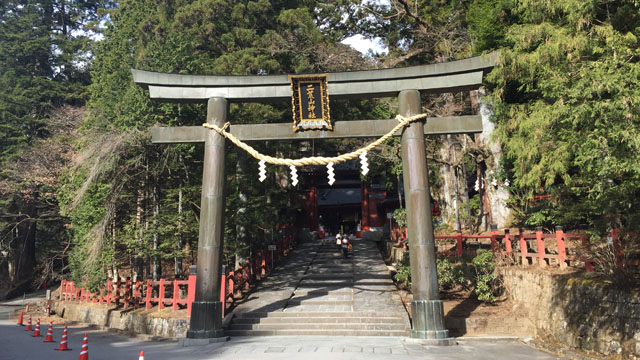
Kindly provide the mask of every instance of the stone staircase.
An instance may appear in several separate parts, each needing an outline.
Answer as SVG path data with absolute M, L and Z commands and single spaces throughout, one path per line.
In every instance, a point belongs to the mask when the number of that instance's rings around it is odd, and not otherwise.
M 239 306 L 226 332 L 230 336 L 308 335 L 351 336 L 406 336 L 411 328 L 406 312 L 395 295 L 395 289 L 378 250 L 373 242 L 355 241 L 353 255 L 348 259 L 343 259 L 332 238 L 325 240 L 319 240 L 315 245 L 299 249 L 295 262 L 299 265 L 306 263 L 306 270 L 298 269 L 300 276 L 290 278 L 286 285 L 281 282 L 259 289 L 255 294 L 257 298 L 264 295 L 260 302 L 263 307 L 250 306 L 251 298 L 246 306 Z M 265 306 L 269 293 L 274 296 L 273 303 L 278 306 Z

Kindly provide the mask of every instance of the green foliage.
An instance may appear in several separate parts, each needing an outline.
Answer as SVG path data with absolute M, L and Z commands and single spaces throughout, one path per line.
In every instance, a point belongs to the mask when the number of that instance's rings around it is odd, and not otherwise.
M 479 10 L 470 12 L 472 33 L 476 39 L 476 49 L 481 52 L 498 48 L 502 49 L 500 64 L 488 77 L 493 93 L 493 102 L 498 133 L 507 159 L 505 172 L 512 176 L 510 189 L 517 200 L 512 202 L 520 222 L 548 226 L 559 224 L 570 226 L 585 223 L 604 231 L 610 222 L 633 230 L 640 222 L 640 122 L 637 117 L 640 112 L 640 48 L 637 43 L 640 32 L 639 3 L 615 2 L 602 0 L 586 2 L 576 0 L 559 2 L 486 0 L 476 2 Z M 534 194 L 552 194 L 552 200 L 539 206 L 531 199 Z M 503 21 L 494 22 L 498 15 Z M 481 9 L 496 9 L 485 12 Z
M 464 263 L 453 264 L 446 258 L 437 258 L 437 266 L 438 280 L 439 286 L 443 289 L 450 289 L 458 285 L 464 285 L 466 281 L 465 273 L 463 269 Z
M 406 209 L 404 208 L 399 208 L 395 210 L 394 209 L 393 216 L 392 214 L 393 219 L 399 227 L 406 227 L 407 225 L 407 218 Z
M 479 300 L 487 302 L 496 302 L 495 289 L 497 276 L 494 272 L 495 266 L 493 262 L 493 254 L 491 250 L 479 249 L 476 256 L 472 259 L 472 263 L 475 273 L 474 282 L 475 288 L 475 292 Z

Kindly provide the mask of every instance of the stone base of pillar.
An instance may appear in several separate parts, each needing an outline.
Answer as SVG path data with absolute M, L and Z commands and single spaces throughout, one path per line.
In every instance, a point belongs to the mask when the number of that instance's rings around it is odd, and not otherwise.
M 181 347 L 204 346 L 211 344 L 211 343 L 224 342 L 229 341 L 230 337 L 223 336 L 225 337 L 211 338 L 180 338 L 178 343 Z
M 448 331 L 445 327 L 443 305 L 442 300 L 415 300 L 411 302 L 412 312 L 412 323 L 411 338 L 418 339 L 448 339 L 449 335 Z
M 429 346 L 450 346 L 457 345 L 457 339 L 452 337 L 441 339 L 432 339 L 410 338 L 403 338 L 403 342 L 407 344 L 417 344 Z
M 190 328 L 187 332 L 186 337 L 189 339 L 203 339 L 224 338 L 224 331 L 222 327 L 222 303 L 219 301 L 194 301 L 192 304 L 192 308 L 190 320 Z

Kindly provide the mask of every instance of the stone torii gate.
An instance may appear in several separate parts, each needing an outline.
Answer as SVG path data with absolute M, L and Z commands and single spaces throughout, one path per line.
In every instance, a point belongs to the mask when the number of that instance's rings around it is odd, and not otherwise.
M 455 117 L 429 118 L 425 122 L 414 122 L 395 135 L 403 137 L 401 141 L 410 251 L 410 262 L 413 296 L 411 337 L 418 339 L 447 339 L 448 331 L 444 325 L 443 303 L 439 299 L 434 240 L 424 139 L 425 135 L 476 133 L 483 131 L 480 115 Z M 187 338 L 210 342 L 224 337 L 221 318 L 220 286 L 223 243 L 225 200 L 225 138 L 216 132 L 200 126 L 156 127 L 152 129 L 152 143 L 205 143 L 198 252 L 196 290 Z M 496 53 L 452 62 L 392 69 L 328 73 L 328 92 L 332 98 L 361 98 L 398 97 L 400 115 L 407 117 L 421 113 L 420 94 L 467 91 L 481 86 L 484 73 L 490 70 L 496 62 Z M 208 102 L 206 122 L 221 127 L 228 121 L 229 102 L 258 102 L 291 101 L 291 86 L 287 75 L 253 76 L 204 76 L 158 73 L 132 69 L 134 81 L 149 92 L 152 99 L 165 102 Z M 379 137 L 393 129 L 398 120 L 381 120 L 336 121 L 333 131 L 308 131 L 293 133 L 291 123 L 231 125 L 228 131 L 242 141 L 328 139 L 354 137 Z

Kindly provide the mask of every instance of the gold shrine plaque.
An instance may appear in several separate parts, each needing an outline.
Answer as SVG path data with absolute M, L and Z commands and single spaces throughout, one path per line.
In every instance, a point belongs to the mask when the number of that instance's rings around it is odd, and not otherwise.
M 292 92 L 292 108 L 294 124 L 294 131 L 311 130 L 333 130 L 330 118 L 328 86 L 328 74 L 320 75 L 289 75 Z

